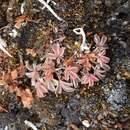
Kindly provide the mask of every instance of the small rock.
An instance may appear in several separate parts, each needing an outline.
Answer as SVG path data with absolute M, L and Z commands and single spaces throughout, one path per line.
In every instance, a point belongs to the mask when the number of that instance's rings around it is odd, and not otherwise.
M 82 123 L 86 128 L 89 128 L 90 126 L 90 124 L 88 120 L 83 120 Z

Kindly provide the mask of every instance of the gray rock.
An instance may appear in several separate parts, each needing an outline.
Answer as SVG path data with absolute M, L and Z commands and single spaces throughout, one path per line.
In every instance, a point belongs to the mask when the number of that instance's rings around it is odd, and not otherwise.
M 128 104 L 128 98 L 127 89 L 127 85 L 125 81 L 123 80 L 118 80 L 120 81 L 116 81 L 114 84 L 113 83 L 111 88 L 113 89 L 108 89 L 108 87 L 106 92 L 105 89 L 107 88 L 103 88 L 103 89 L 105 93 L 107 102 L 111 104 L 110 105 L 111 109 L 115 110 L 120 111 Z

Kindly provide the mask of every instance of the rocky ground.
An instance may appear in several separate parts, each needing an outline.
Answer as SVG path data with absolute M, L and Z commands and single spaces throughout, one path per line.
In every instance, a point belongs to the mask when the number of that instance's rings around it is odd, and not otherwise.
M 31 47 L 38 48 L 44 42 L 48 44 L 52 34 L 50 34 L 51 30 L 55 27 L 63 31 L 66 37 L 65 42 L 71 45 L 79 38 L 72 32 L 72 28 L 83 27 L 86 32 L 91 32 L 95 33 L 102 32 L 106 34 L 108 38 L 109 49 L 107 53 L 111 60 L 110 65 L 111 69 L 107 74 L 106 78 L 90 89 L 86 89 L 82 88 L 73 93 L 67 93 L 63 94 L 58 97 L 51 93 L 44 98 L 40 99 L 35 99 L 31 108 L 24 108 L 20 100 L 15 93 L 9 93 L 4 87 L 0 86 L 0 103 L 8 112 L 0 112 L 0 130 L 29 130 L 28 126 L 24 124 L 25 119 L 31 122 L 40 130 L 130 130 L 130 24 L 129 26 L 130 18 L 130 1 L 126 0 L 68 0 L 55 0 L 56 4 L 52 6 L 59 16 L 65 20 L 64 22 L 60 22 L 45 9 L 41 11 L 41 5 L 38 0 L 34 1 L 30 0 L 26 3 L 25 14 L 31 17 L 32 21 L 22 28 L 18 30 L 18 36 L 14 38 L 9 35 L 12 31 L 15 19 L 19 15 L 22 0 L 0 0 L 0 33 L 3 38 L 8 41 L 10 53 L 16 57 L 12 60 L 6 57 L 2 59 L 0 53 L 0 71 L 5 70 L 10 66 L 10 68 L 16 67 L 19 64 L 17 54 L 21 54 L 24 60 L 28 59 L 39 61 L 38 57 L 30 57 L 25 54 L 26 48 Z M 39 55 L 44 55 L 43 51 L 39 49 Z M 83 120 L 86 120 L 88 126 L 83 125 Z M 8 11 L 8 7 L 13 7 L 14 10 Z

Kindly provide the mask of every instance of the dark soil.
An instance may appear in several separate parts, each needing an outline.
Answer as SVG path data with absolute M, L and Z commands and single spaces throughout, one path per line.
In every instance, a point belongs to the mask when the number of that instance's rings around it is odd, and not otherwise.
M 24 14 L 31 17 L 32 21 L 25 26 L 18 30 L 20 35 L 14 38 L 9 36 L 9 34 L 13 28 L 15 19 L 20 15 L 20 7 L 23 0 L 0 0 L 0 34 L 7 42 L 10 52 L 16 57 L 12 60 L 6 57 L 2 62 L 0 59 L 0 74 L 4 69 L 6 72 L 6 67 L 15 68 L 19 63 L 19 57 L 16 55 L 20 53 L 25 61 L 28 59 L 39 61 L 39 57 L 38 56 L 34 58 L 27 56 L 25 53 L 26 48 L 31 47 L 37 49 L 44 42 L 48 44 L 48 41 L 54 36 L 49 32 L 56 27 L 64 32 L 66 37 L 65 44 L 73 44 L 78 38 L 72 31 L 74 28 L 81 27 L 85 28 L 85 32 L 90 32 L 97 33 L 102 32 L 106 34 L 108 38 L 109 46 L 108 55 L 111 59 L 110 64 L 111 70 L 107 74 L 106 78 L 90 89 L 86 89 L 82 88 L 73 93 L 64 93 L 58 97 L 51 93 L 48 94 L 45 98 L 39 99 L 35 99 L 31 108 L 30 109 L 24 108 L 20 100 L 15 93 L 9 93 L 4 87 L 0 86 L 0 104 L 9 111 L 7 112 L 0 113 L 0 130 L 5 130 L 7 126 L 9 130 L 30 130 L 24 123 L 25 120 L 31 121 L 39 130 L 130 130 L 130 23 L 130 0 L 59 0 L 55 0 L 56 5 L 51 5 L 58 15 L 63 18 L 66 22 L 60 22 L 47 10 L 45 8 L 43 12 L 40 8 L 41 4 L 36 0 L 24 0 L 27 2 Z M 82 123 L 83 120 L 88 120 L 91 126 L 87 129 Z M 43 51 L 39 49 L 39 55 L 44 55 Z M 43 29 L 49 35 L 47 36 L 43 34 Z M 6 10 L 10 7 L 14 8 L 10 11 Z

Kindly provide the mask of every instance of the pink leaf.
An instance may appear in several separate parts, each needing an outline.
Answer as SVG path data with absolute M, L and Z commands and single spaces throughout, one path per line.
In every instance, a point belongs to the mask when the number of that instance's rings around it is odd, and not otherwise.
M 42 79 L 39 79 L 35 84 L 36 92 L 38 97 L 41 98 L 46 96 L 46 92 L 47 94 L 48 92 L 46 85 Z
M 63 90 L 67 92 L 73 92 L 75 90 L 70 86 L 74 85 L 72 83 L 68 83 L 64 81 L 60 80 L 59 83 Z
M 44 67 L 45 79 L 48 80 L 52 80 L 53 78 L 53 74 L 55 70 L 53 69 L 55 69 L 54 66 L 55 65 L 53 61 L 48 59 L 45 61 Z
M 105 76 L 106 71 L 101 69 L 100 66 L 96 66 L 94 70 L 94 74 L 100 79 L 104 78 Z
M 103 64 L 105 64 L 109 63 L 110 59 L 109 57 L 105 56 L 106 52 L 105 50 L 101 51 L 100 51 L 97 56 L 97 61 L 101 66 L 102 68 Z
M 47 54 L 47 58 L 54 60 L 57 60 L 59 63 L 61 58 L 62 59 L 65 49 L 64 47 L 60 47 L 59 43 L 57 43 L 53 45 L 52 48 L 53 53 L 49 53 Z
M 107 40 L 107 38 L 104 34 L 101 38 L 101 40 L 99 36 L 100 35 L 95 34 L 94 37 L 94 41 L 96 44 L 96 46 L 100 47 L 104 47 L 105 44 Z
M 104 34 L 101 38 L 100 45 L 103 46 L 104 46 L 107 40 L 107 38 Z
M 55 84 L 53 80 L 47 80 L 45 81 L 46 83 L 48 91 L 49 89 L 51 92 L 55 92 Z
M 84 84 L 88 84 L 89 86 L 89 87 L 94 85 L 94 82 L 100 81 L 99 80 L 95 75 L 91 74 L 86 74 L 86 75 L 82 77 L 82 83 Z
M 36 80 L 39 78 L 39 73 L 37 72 L 41 69 L 41 65 L 37 65 L 33 64 L 33 68 L 29 68 L 29 70 L 32 72 L 27 72 L 26 75 L 27 77 L 31 78 L 31 84 L 34 85 L 35 85 Z
M 55 92 L 56 96 L 57 94 L 61 94 L 62 92 L 62 88 L 59 84 L 56 88 Z
M 55 60 L 57 58 L 55 54 L 51 53 L 48 53 L 47 55 L 47 59 L 48 58 L 52 60 Z
M 67 80 L 71 79 L 72 80 L 76 80 L 78 77 L 77 73 L 79 69 L 77 68 L 79 67 L 73 67 L 70 66 L 66 67 L 66 68 L 64 72 L 65 79 Z
M 72 83 L 68 83 L 64 81 L 60 80 L 57 87 L 56 88 L 56 93 L 62 94 L 60 93 L 62 93 L 62 89 L 67 92 L 73 92 L 74 90 L 74 88 L 70 87 L 74 85 Z
M 98 44 L 100 43 L 100 39 L 99 35 L 95 34 L 94 37 L 94 41 L 97 45 Z
M 106 70 L 104 71 L 109 71 L 110 70 L 110 66 L 107 64 L 103 64 L 102 69 Z

